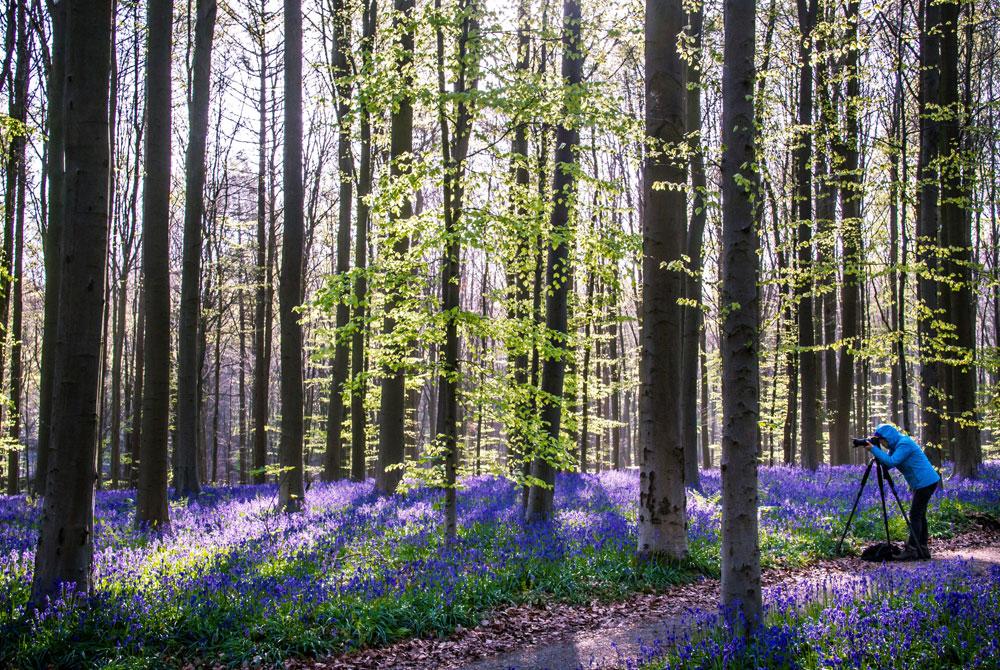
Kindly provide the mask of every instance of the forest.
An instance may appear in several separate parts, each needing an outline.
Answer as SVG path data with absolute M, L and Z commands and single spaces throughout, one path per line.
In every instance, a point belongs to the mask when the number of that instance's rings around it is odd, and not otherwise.
M 1000 667 L 1000 193 L 1000 1 L 971 0 L 0 0 L 0 195 L 0 668 L 651 668 Z

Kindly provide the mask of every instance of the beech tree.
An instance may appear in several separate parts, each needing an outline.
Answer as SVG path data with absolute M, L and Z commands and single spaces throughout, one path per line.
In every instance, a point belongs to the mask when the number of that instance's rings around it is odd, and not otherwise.
M 302 143 L 303 133 L 302 110 L 302 21 L 301 0 L 284 0 L 284 45 L 285 137 L 283 154 L 284 228 L 283 250 L 279 291 L 281 339 L 281 436 L 280 449 L 279 504 L 285 511 L 293 512 L 301 509 L 304 501 L 303 454 L 303 330 L 296 309 L 303 301 L 302 289 L 304 193 L 302 167 Z
M 414 0 L 394 0 L 393 30 L 398 36 L 395 66 L 398 72 L 400 92 L 398 101 L 392 111 L 390 125 L 390 175 L 400 181 L 410 173 L 413 159 L 413 112 L 411 67 L 414 55 Z M 376 474 L 376 485 L 381 492 L 394 493 L 402 478 L 403 453 L 405 437 L 405 354 L 395 345 L 382 371 L 378 463 Z M 390 269 L 388 296 L 382 330 L 390 337 L 396 327 L 398 303 L 396 296 L 398 285 L 408 280 L 404 273 Z M 410 245 L 409 234 L 391 226 L 387 243 L 390 248 L 385 250 L 398 262 L 407 254 Z M 389 221 L 405 221 L 413 215 L 409 192 L 407 188 L 401 196 L 402 200 L 393 206 Z
M 197 454 L 197 436 L 199 417 L 198 325 L 201 314 L 201 290 L 206 144 L 209 120 L 212 48 L 217 10 L 216 0 L 198 0 L 196 5 L 195 40 L 192 61 L 192 92 L 188 107 L 189 133 L 185 164 L 185 187 L 184 234 L 180 317 L 178 340 L 176 467 L 174 484 L 178 495 L 191 496 L 199 493 L 204 472 L 199 472 Z
M 150 1 L 147 10 L 146 109 L 148 113 L 145 141 L 145 176 L 143 184 L 143 258 L 145 318 L 142 404 L 136 522 L 141 525 L 158 526 L 169 524 L 167 500 L 169 407 L 170 403 L 170 336 L 169 211 L 171 158 L 171 78 L 170 66 L 173 18 L 173 0 Z
M 746 29 L 756 23 L 756 0 L 726 0 L 724 6 L 724 35 L 722 97 L 722 248 L 720 261 L 722 282 L 720 300 L 723 311 L 720 342 L 723 384 L 723 414 L 721 472 L 722 478 L 722 604 L 742 612 L 750 628 L 762 619 L 758 521 L 758 458 L 760 453 L 759 414 L 759 281 L 758 232 L 753 222 L 758 180 L 756 172 L 754 95 L 755 75 L 754 31 Z
M 63 93 L 65 172 L 75 177 L 65 181 L 57 334 L 52 405 L 49 464 L 28 609 L 45 608 L 49 597 L 56 596 L 65 584 L 87 595 L 92 589 L 93 529 L 97 424 L 97 389 L 107 247 L 109 164 L 108 96 L 111 47 L 112 3 L 108 0 L 68 0 L 65 37 L 65 82 Z
M 559 453 L 563 395 L 568 348 L 566 342 L 568 331 L 568 299 L 573 278 L 573 267 L 569 255 L 574 223 L 573 209 L 577 194 L 576 171 L 578 164 L 579 129 L 571 115 L 575 107 L 572 100 L 579 95 L 582 82 L 584 54 L 582 50 L 580 4 L 574 0 L 563 0 L 561 75 L 564 84 L 562 115 L 554 136 L 556 145 L 552 189 L 554 199 L 549 225 L 554 239 L 549 249 L 546 266 L 545 283 L 548 288 L 545 303 L 545 326 L 551 351 L 545 356 L 541 372 L 542 401 L 540 419 L 545 435 L 544 453 L 534 455 L 531 466 L 532 483 L 528 492 L 525 515 L 528 520 L 548 519 L 551 515 L 555 476 L 554 456 Z
M 681 407 L 677 384 L 666 381 L 679 378 L 681 371 L 681 348 L 676 345 L 682 336 L 682 311 L 677 301 L 683 297 L 683 282 L 679 265 L 684 249 L 686 223 L 684 142 L 687 122 L 685 66 L 676 48 L 676 37 L 684 29 L 685 17 L 681 0 L 649 0 L 646 4 L 645 37 L 646 126 L 647 146 L 643 172 L 642 342 L 639 415 L 640 483 L 638 549 L 640 557 L 682 558 L 687 553 L 686 502 L 684 475 L 685 446 L 681 441 Z

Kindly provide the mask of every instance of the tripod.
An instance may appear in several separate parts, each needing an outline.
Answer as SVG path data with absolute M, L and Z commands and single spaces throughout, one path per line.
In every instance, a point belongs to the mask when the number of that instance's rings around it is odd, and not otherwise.
M 887 467 L 877 462 L 875 458 L 870 458 L 860 484 L 852 509 L 837 546 L 837 555 L 841 554 L 842 545 L 856 512 L 859 502 L 874 466 L 876 471 L 881 503 L 882 514 L 887 544 L 891 544 L 888 522 L 888 513 L 886 503 L 886 495 L 885 486 L 886 482 L 906 523 L 911 536 L 915 537 L 912 526 L 900 500 L 893 480 L 890 475 Z

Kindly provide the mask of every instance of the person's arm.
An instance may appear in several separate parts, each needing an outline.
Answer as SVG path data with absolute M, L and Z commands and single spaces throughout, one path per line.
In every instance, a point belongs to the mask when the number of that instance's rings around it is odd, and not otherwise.
M 874 446 L 870 447 L 870 452 L 875 459 L 881 464 L 894 469 L 908 457 L 911 448 L 906 441 L 902 441 L 891 454 L 885 452 L 880 447 Z

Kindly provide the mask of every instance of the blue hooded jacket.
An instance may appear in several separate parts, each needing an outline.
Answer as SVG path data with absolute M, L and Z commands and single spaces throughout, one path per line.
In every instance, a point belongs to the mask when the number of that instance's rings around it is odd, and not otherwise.
M 890 468 L 897 468 L 902 474 L 912 490 L 923 488 L 938 482 L 940 477 L 921 448 L 913 439 L 900 433 L 896 427 L 890 424 L 880 424 L 875 431 L 874 436 L 885 439 L 888 444 L 888 454 L 877 446 L 871 449 L 872 456 L 880 463 Z

